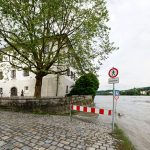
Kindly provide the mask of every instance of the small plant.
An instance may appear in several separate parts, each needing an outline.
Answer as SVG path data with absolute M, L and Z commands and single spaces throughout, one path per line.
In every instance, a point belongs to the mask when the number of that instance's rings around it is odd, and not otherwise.
M 135 150 L 135 148 L 129 139 L 121 129 L 115 124 L 115 128 L 112 134 L 113 137 L 118 140 L 117 143 L 117 150 Z

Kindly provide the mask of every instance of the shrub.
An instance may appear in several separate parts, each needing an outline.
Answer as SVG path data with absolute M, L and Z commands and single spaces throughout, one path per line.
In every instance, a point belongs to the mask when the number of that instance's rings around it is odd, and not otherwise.
M 70 95 L 92 95 L 94 97 L 96 94 L 96 92 L 99 86 L 99 82 L 96 76 L 97 75 L 95 75 L 92 73 L 88 73 L 83 75 L 76 81 L 76 82 L 69 94 Z

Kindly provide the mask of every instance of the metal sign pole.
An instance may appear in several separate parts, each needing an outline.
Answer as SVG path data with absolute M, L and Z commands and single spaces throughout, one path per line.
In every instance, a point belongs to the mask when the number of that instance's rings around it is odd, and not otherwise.
M 115 95 L 115 83 L 113 83 L 113 108 L 112 121 L 112 131 L 114 131 L 114 119 L 115 113 L 114 111 L 115 107 L 114 109 L 115 105 L 114 107 Z
M 115 116 L 115 83 L 119 83 L 119 78 L 117 77 L 118 73 L 118 69 L 113 67 L 113 68 L 109 70 L 108 74 L 110 78 L 108 79 L 108 83 L 111 84 L 113 84 L 113 109 L 112 112 L 113 110 L 112 117 L 112 131 L 114 131 Z
M 116 111 L 117 107 L 117 101 L 115 101 L 115 121 L 116 121 L 117 109 Z

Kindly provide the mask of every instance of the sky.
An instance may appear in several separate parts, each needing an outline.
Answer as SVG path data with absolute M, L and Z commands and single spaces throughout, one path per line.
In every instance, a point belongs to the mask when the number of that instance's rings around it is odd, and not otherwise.
M 120 48 L 116 51 L 110 54 L 108 59 L 104 61 L 102 66 L 98 73 L 99 77 L 100 85 L 99 90 L 103 90 L 112 89 L 112 84 L 108 84 L 108 78 L 109 78 L 108 74 L 109 70 L 113 67 L 117 68 L 119 71 L 118 78 L 119 76 L 119 83 L 115 85 L 117 90 L 121 90 L 128 89 L 136 87 L 143 87 L 150 86 L 150 0 L 108 0 L 107 5 L 108 10 L 110 19 L 108 24 L 111 28 L 110 37 L 111 41 L 115 42 L 115 46 Z

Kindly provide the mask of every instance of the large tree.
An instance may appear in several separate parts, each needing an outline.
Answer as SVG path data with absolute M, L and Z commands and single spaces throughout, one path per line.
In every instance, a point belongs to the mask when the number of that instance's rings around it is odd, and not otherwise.
M 10 59 L 10 64 L 14 66 L 12 67 L 26 69 L 32 72 L 36 75 L 35 94 L 33 95 L 40 98 L 41 94 L 42 78 L 48 74 L 60 74 L 66 71 L 67 67 L 72 66 L 77 69 L 79 73 L 83 73 L 89 71 L 95 71 L 101 62 L 101 60 L 106 59 L 108 54 L 114 49 L 113 44 L 109 40 L 109 32 L 110 28 L 107 27 L 106 23 L 108 20 L 108 12 L 106 8 L 106 4 L 105 0 L 37 0 L 0 0 L 0 36 L 1 42 L 5 48 L 0 50 L 2 54 L 13 57 L 13 59 Z M 63 63 L 66 67 L 61 67 Z M 68 50 L 64 50 L 66 46 Z M 47 47 L 49 42 L 50 42 L 49 47 Z

